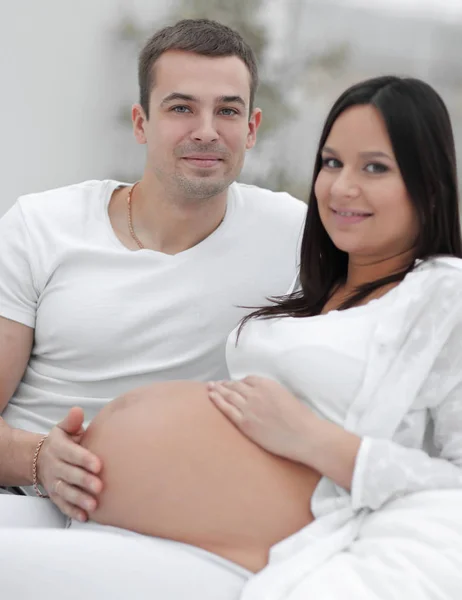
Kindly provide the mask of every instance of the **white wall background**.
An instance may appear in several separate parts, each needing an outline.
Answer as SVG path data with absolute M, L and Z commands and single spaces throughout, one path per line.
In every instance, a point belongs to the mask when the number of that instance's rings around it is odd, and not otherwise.
M 137 100 L 136 67 L 136 49 L 132 43 L 121 41 L 116 33 L 124 16 L 128 15 L 144 25 L 159 24 L 175 0 L 0 0 L 0 167 L 1 171 L 0 216 L 10 207 L 19 195 L 90 179 L 136 174 L 141 167 L 144 148 L 137 146 L 130 129 L 118 121 L 119 110 Z M 303 56 L 335 41 L 346 41 L 352 44 L 352 61 L 347 70 L 330 82 L 314 75 L 307 83 L 308 94 L 301 107 L 300 117 L 285 125 L 279 136 L 268 144 L 269 152 L 260 143 L 251 160 L 264 171 L 286 156 L 293 178 L 301 176 L 307 189 L 316 140 L 328 106 L 339 91 L 354 81 L 375 74 L 400 70 L 426 78 L 442 92 L 452 114 L 461 156 L 462 152 L 462 37 L 459 18 L 442 26 L 448 15 L 442 9 L 452 2 L 462 5 L 462 0 L 424 0 L 437 6 L 440 19 L 419 20 L 417 10 L 411 18 L 404 5 L 409 7 L 414 0 L 400 0 L 401 11 L 383 15 L 374 11 L 388 0 L 269 0 L 267 13 L 275 43 L 276 57 L 288 51 L 291 56 L 297 47 Z M 397 8 L 397 0 L 388 4 Z M 359 4 L 368 8 L 354 9 Z
M 140 19 L 151 19 L 166 8 L 167 0 L 138 1 L 118 0 L 0 0 L 0 166 L 2 177 L 0 200 L 0 214 L 4 213 L 19 195 L 93 178 L 105 178 L 120 170 L 120 143 L 135 143 L 128 130 L 117 125 L 117 115 L 123 97 L 136 101 L 136 64 L 127 65 L 120 62 L 121 44 L 116 38 L 116 28 L 124 10 L 134 10 Z M 124 81 L 130 90 L 118 90 Z

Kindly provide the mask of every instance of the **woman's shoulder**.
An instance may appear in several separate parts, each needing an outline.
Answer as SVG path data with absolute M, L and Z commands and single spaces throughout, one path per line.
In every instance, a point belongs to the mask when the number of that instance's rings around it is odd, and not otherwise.
M 458 273 L 462 273 L 462 258 L 446 255 L 440 255 L 424 260 L 416 260 L 416 270 L 424 270 L 431 269 L 438 272 L 446 274 L 449 276 L 459 277 Z
M 421 277 L 415 278 L 421 280 L 422 287 L 428 290 L 432 289 L 439 292 L 438 296 L 445 292 L 449 293 L 452 289 L 457 296 L 462 297 L 462 259 L 452 256 L 436 256 L 423 261 L 416 261 L 417 263 L 414 272 L 417 275 L 421 274 Z
M 409 323 L 415 322 L 419 314 L 427 324 L 431 321 L 437 322 L 446 315 L 459 315 L 458 319 L 462 318 L 462 259 L 451 256 L 438 256 L 421 261 L 416 261 L 415 267 L 390 294 L 392 314 L 402 313 L 404 320 Z

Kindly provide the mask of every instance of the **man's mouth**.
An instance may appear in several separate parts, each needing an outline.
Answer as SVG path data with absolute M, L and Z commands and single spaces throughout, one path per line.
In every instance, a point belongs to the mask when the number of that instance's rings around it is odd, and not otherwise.
M 189 164 L 200 167 L 204 168 L 208 168 L 216 166 L 223 161 L 222 159 L 216 156 L 210 155 L 194 155 L 188 156 L 183 157 L 183 160 L 187 161 Z

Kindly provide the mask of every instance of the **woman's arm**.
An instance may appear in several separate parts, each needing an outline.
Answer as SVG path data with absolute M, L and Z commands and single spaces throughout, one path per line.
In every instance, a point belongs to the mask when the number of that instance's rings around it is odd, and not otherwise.
M 391 440 L 357 436 L 332 423 L 319 419 L 306 429 L 307 439 L 304 445 L 300 444 L 299 461 L 312 467 L 351 493 L 353 508 L 357 510 L 363 508 L 377 509 L 390 500 L 415 492 L 434 489 L 462 488 L 462 392 L 461 385 L 456 395 L 445 400 L 433 413 L 435 432 L 438 438 L 435 442 L 440 453 L 437 457 L 431 457 L 422 449 L 408 448 Z
M 270 379 L 250 376 L 239 382 L 210 382 L 208 386 L 210 399 L 247 437 L 268 451 L 288 459 L 305 465 L 328 477 L 345 489 L 350 489 L 355 468 L 356 457 L 361 445 L 361 438 L 332 423 L 318 417 L 285 388 L 275 381 Z
M 357 458 L 352 488 L 352 497 L 355 508 L 366 506 L 376 509 L 388 500 L 400 495 L 423 490 L 462 487 L 462 322 L 458 322 L 445 345 L 438 355 L 432 369 L 419 394 L 419 405 L 428 408 L 432 423 L 432 454 L 436 455 L 432 457 L 422 450 L 406 448 L 392 441 L 364 438 Z
M 462 346 L 460 342 L 462 331 L 456 331 L 436 362 L 426 390 L 434 423 L 434 444 L 439 452 L 438 457 L 430 457 L 424 450 L 405 447 L 391 440 L 357 436 L 332 423 L 319 418 L 277 382 L 251 376 L 240 382 L 209 383 L 209 395 L 218 408 L 249 438 L 269 451 L 309 466 L 351 492 L 354 509 L 366 508 L 377 509 L 387 501 L 402 495 L 424 490 L 462 487 Z

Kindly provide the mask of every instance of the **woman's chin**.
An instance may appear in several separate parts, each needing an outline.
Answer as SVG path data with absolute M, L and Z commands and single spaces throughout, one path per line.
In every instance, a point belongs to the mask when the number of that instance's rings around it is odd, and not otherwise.
M 362 255 L 365 259 L 369 255 L 374 254 L 374 250 L 369 247 L 357 242 L 350 240 L 341 239 L 337 238 L 338 239 L 333 238 L 332 240 L 337 249 L 348 254 L 350 257 L 353 256 L 361 257 Z

